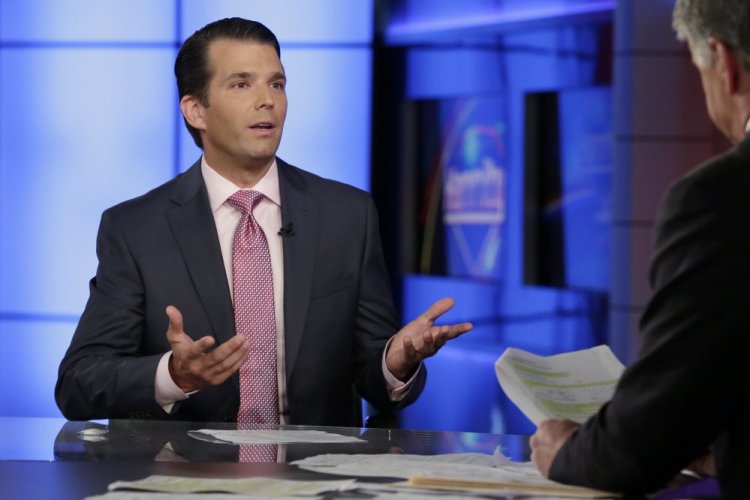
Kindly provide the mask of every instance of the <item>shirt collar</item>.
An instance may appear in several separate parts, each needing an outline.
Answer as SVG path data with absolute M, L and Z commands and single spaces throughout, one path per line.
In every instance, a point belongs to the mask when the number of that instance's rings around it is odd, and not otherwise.
M 746 134 L 750 134 L 750 118 L 748 118 L 748 119 L 745 126 L 745 130 Z
M 227 199 L 241 188 L 222 176 L 207 163 L 204 156 L 201 160 L 201 172 L 207 188 L 210 205 L 213 213 L 214 213 L 225 203 Z M 267 172 L 252 189 L 261 193 L 272 202 L 281 207 L 277 162 L 275 159 Z

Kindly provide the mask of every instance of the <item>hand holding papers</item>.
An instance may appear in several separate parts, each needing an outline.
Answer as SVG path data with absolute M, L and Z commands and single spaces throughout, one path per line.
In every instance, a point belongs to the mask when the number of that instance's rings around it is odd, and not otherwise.
M 610 399 L 616 384 L 624 369 L 622 365 L 607 346 L 602 345 L 589 349 L 545 357 L 535 355 L 519 349 L 508 348 L 496 362 L 495 367 L 497 378 L 503 390 L 519 409 L 536 425 L 545 418 L 567 419 L 581 424 Z

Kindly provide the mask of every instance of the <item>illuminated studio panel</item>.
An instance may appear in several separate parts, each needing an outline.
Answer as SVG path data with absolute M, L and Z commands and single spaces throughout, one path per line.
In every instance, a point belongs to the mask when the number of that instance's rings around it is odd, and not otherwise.
M 434 155 L 444 159 L 448 170 L 443 193 L 442 214 L 435 219 L 445 223 L 445 239 L 431 249 L 433 255 L 445 255 L 444 276 L 410 275 L 404 282 L 404 320 L 414 318 L 434 299 L 451 294 L 456 300 L 456 309 L 439 322 L 474 321 L 475 329 L 466 336 L 451 342 L 441 354 L 427 361 L 431 380 L 416 403 L 402 411 L 402 423 L 405 428 L 444 429 L 484 432 L 532 433 L 534 427 L 504 395 L 494 374 L 494 362 L 509 345 L 543 355 L 584 348 L 600 343 L 606 332 L 606 295 L 530 285 L 523 280 L 524 261 L 528 248 L 524 248 L 524 97 L 528 92 L 590 86 L 599 73 L 601 35 L 607 33 L 597 24 L 568 24 L 563 20 L 543 19 L 539 9 L 521 31 L 505 30 L 508 20 L 519 8 L 529 14 L 528 2 L 510 0 L 500 7 L 495 2 L 469 1 L 465 2 L 406 0 L 403 16 L 388 27 L 392 42 L 415 45 L 407 51 L 407 95 L 418 107 L 437 106 L 450 112 L 438 117 L 465 117 L 466 123 L 461 127 L 443 125 L 461 122 L 435 119 L 433 129 L 422 130 L 428 147 L 439 150 L 437 155 L 427 154 L 423 166 L 429 167 Z M 452 209 L 478 206 L 492 208 L 488 204 L 467 202 L 450 180 L 465 181 L 464 187 L 471 187 L 472 175 L 479 175 L 481 162 L 448 161 L 456 152 L 489 151 L 491 145 L 499 146 L 493 165 L 502 167 L 503 216 L 499 244 L 489 281 L 471 279 L 491 266 L 468 266 L 465 262 L 493 264 L 493 260 L 462 259 L 463 264 L 457 268 L 451 259 L 450 239 L 459 223 L 474 222 L 473 226 L 459 235 L 466 248 L 461 251 L 472 257 L 482 256 L 485 229 L 478 224 L 488 213 Z M 547 2 L 545 6 L 573 14 L 577 10 L 572 2 Z M 493 9 L 497 14 L 494 20 L 469 14 L 473 7 Z M 466 47 L 456 47 L 445 42 L 449 31 L 466 42 Z M 449 139 L 434 146 L 433 137 L 450 139 L 456 130 L 465 132 L 453 147 Z M 451 26 L 447 11 L 463 10 L 459 26 Z M 611 12 L 613 2 L 576 2 L 596 10 L 594 3 Z M 481 114 L 456 112 L 469 110 L 474 102 L 480 102 Z M 448 409 L 444 401 L 455 401 Z M 467 237 L 479 231 L 479 238 Z M 438 265 L 431 272 L 442 273 Z M 495 31 L 495 39 L 485 36 Z M 475 222 L 466 215 L 477 215 Z M 453 410 L 471 408 L 471 412 Z M 446 73 L 445 67 L 457 69 Z
M 369 49 L 314 50 L 302 49 L 291 49 L 282 53 L 289 80 L 287 89 L 289 104 L 286 126 L 279 154 L 283 159 L 324 177 L 332 178 L 365 189 L 369 189 L 371 54 Z
M 502 2 L 483 0 L 402 0 L 394 6 L 386 34 L 386 43 L 401 45 L 428 43 L 439 43 L 464 42 L 470 37 L 476 40 L 477 36 L 494 35 L 553 27 L 579 25 L 585 23 L 595 23 L 609 20 L 616 4 L 616 0 L 526 0 L 503 0 Z
M 483 95 L 498 93 L 503 90 L 504 54 L 499 52 L 461 48 L 427 48 L 411 49 L 408 53 L 407 82 L 407 92 L 409 97 L 415 99 L 445 98 L 449 97 Z
M 564 252 L 567 283 L 572 287 L 608 292 L 610 280 L 611 227 L 612 221 L 611 199 L 613 162 L 612 107 L 611 87 L 588 87 L 560 93 L 559 97 L 561 160 L 563 169 L 562 184 L 562 216 L 566 236 Z M 586 113 L 580 113 L 580 109 L 586 109 Z
M 0 0 L 0 33 L 3 41 L 43 43 L 106 41 L 131 42 L 169 42 L 174 39 L 175 27 L 175 10 L 176 0 L 131 0 L 124 2 L 93 0 L 58 1 L 38 0 Z
M 0 255 L 0 311 L 8 313 L 80 314 L 88 294 L 87 282 L 95 272 L 95 237 L 101 213 L 107 207 L 142 193 L 168 179 L 174 170 L 174 121 L 172 112 L 176 98 L 170 72 L 173 51 L 169 49 L 141 50 L 53 49 L 4 49 L 2 55 L 0 106 L 4 114 L 0 123 L 0 180 L 2 191 L 0 198 L 0 239 L 3 243 Z
M 45 420 L 28 419 L 23 417 L 5 417 L 3 421 L 5 425 L 0 431 L 0 438 L 7 453 L 4 452 L 4 460 L 42 460 L 51 461 L 55 459 L 55 449 L 48 444 L 54 441 L 63 427 L 53 421 Z M 34 436 L 34 439 L 29 439 L 29 436 Z
M 0 393 L 1 397 L 0 416 L 26 416 L 57 417 L 61 415 L 54 401 L 54 390 L 59 363 L 69 343 L 76 323 L 45 321 L 18 321 L 0 320 L 0 337 L 4 345 L 0 352 Z
M 209 22 L 226 17 L 243 17 L 261 22 L 274 32 L 283 47 L 285 43 L 320 43 L 324 44 L 347 43 L 370 43 L 372 39 L 373 21 L 373 0 L 316 0 L 312 1 L 286 0 L 276 0 L 272 2 L 260 0 L 182 0 L 182 30 L 184 38 Z

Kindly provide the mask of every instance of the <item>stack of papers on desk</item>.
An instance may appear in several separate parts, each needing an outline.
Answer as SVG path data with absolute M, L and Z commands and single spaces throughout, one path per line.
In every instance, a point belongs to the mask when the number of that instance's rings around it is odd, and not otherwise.
M 495 367 L 498 380 L 503 390 L 519 409 L 535 424 L 546 418 L 566 419 L 581 423 L 597 412 L 600 407 L 611 398 L 624 367 L 607 346 L 602 345 L 589 349 L 544 357 L 535 355 L 519 349 L 508 348 L 496 362 Z
M 217 498 L 225 499 L 238 497 L 227 497 L 225 493 L 254 497 L 293 498 L 301 496 L 317 496 L 325 493 L 347 491 L 355 489 L 355 480 L 317 481 L 305 481 L 258 477 L 230 479 L 153 475 L 137 481 L 119 481 L 109 484 L 109 494 L 89 498 L 86 500 L 100 500 L 148 498 L 167 499 L 166 494 L 174 494 L 176 498 L 185 498 L 194 494 L 201 494 L 199 498 L 206 500 L 210 494 L 222 494 Z
M 449 473 L 475 476 L 489 473 L 498 467 L 513 464 L 507 458 L 498 453 L 494 455 L 470 453 L 432 455 L 396 454 L 385 454 L 324 454 L 308 457 L 291 463 L 302 469 L 320 473 L 331 474 L 350 477 L 384 477 L 406 479 L 413 475 L 422 475 L 426 473 L 433 475 L 444 475 Z
M 246 445 L 287 444 L 298 443 L 360 443 L 365 441 L 359 438 L 317 430 L 287 430 L 265 429 L 229 430 L 221 429 L 201 429 L 188 431 L 188 435 L 196 439 L 216 443 Z
M 505 496 L 521 496 L 526 499 L 535 496 L 543 498 L 555 497 L 566 498 L 613 498 L 612 493 L 562 484 L 543 478 L 531 462 L 512 462 L 497 452 L 493 456 L 475 453 L 432 455 L 388 454 L 325 454 L 306 458 L 292 463 L 302 469 L 322 473 L 353 477 L 389 477 L 409 480 L 404 482 L 368 486 L 364 483 L 358 483 L 360 490 L 397 490 L 406 495 L 429 489 L 437 489 L 455 493 L 462 492 L 473 495 L 490 494 L 495 495 L 501 493 Z

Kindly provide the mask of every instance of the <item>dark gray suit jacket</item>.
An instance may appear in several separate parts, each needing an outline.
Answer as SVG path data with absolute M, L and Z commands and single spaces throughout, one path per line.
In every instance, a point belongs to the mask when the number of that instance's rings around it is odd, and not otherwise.
M 166 306 L 171 304 L 183 311 L 185 331 L 195 339 L 212 334 L 220 344 L 235 335 L 232 304 L 216 230 L 199 161 L 185 173 L 142 196 L 104 211 L 97 240 L 98 270 L 90 285 L 90 297 L 60 369 L 55 394 L 58 406 L 68 419 L 147 417 L 187 420 L 235 420 L 239 402 L 239 383 L 237 374 L 218 387 L 202 390 L 176 406 L 169 416 L 154 401 L 154 379 L 159 358 L 168 350 Z M 401 404 L 390 403 L 380 363 L 385 342 L 401 327 L 393 305 L 383 258 L 376 211 L 369 196 L 358 189 L 310 174 L 277 159 L 283 224 L 293 224 L 293 235 L 283 236 L 285 353 L 289 424 L 360 425 L 358 393 L 382 412 L 412 402 L 421 392 L 425 378 L 424 369 L 413 389 Z
M 711 446 L 717 462 L 719 482 L 725 498 L 750 498 L 750 304 L 750 139 L 746 138 L 737 147 L 691 172 L 672 187 L 658 219 L 656 247 L 650 277 L 655 292 L 641 320 L 642 346 L 638 359 L 626 369 L 611 401 L 564 444 L 552 465 L 549 477 L 558 481 L 591 486 L 607 490 L 640 493 L 657 489 Z

